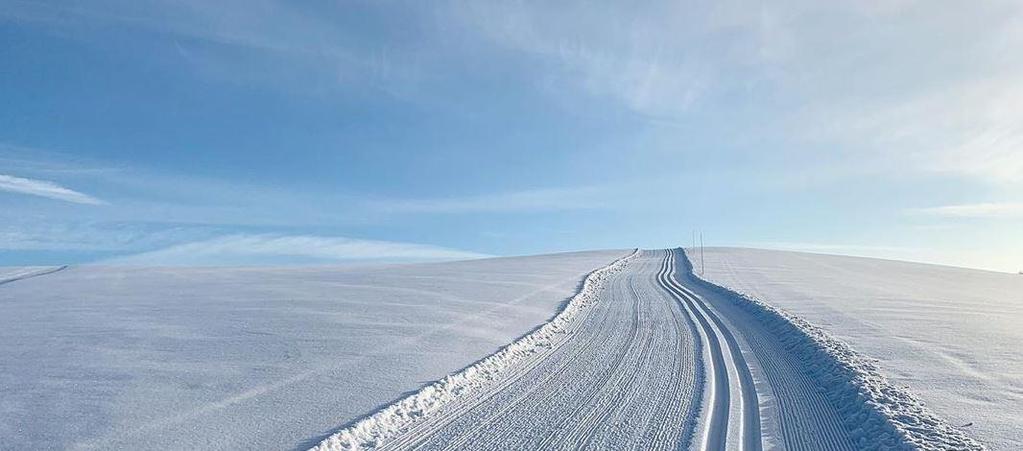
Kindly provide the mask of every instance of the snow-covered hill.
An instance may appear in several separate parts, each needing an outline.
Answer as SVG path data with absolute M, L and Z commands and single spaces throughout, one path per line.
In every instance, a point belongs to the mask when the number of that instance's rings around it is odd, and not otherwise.
M 875 259 L 735 248 L 706 248 L 706 279 L 759 299 L 821 327 L 865 355 L 878 359 L 880 368 L 890 380 L 916 394 L 930 409 L 995 449 L 1010 450 L 1023 449 L 1023 311 L 1023 276 L 1003 273 Z
M 359 269 L 355 268 L 161 268 L 71 267 L 58 272 L 23 278 L 53 268 L 7 269 L 0 277 L 22 279 L 0 287 L 0 449 L 55 449 L 85 447 L 100 449 L 292 449 L 309 447 L 347 423 L 491 353 L 549 319 L 575 291 L 586 274 L 628 253 L 623 250 Z
M 707 249 L 705 275 L 694 276 L 682 251 L 674 250 L 602 251 L 374 268 L 157 268 L 95 267 L 6 268 L 0 277 L 0 449 L 54 448 L 121 449 L 365 449 L 745 449 L 874 449 L 981 450 L 973 435 L 996 449 L 1020 449 L 1023 396 L 1020 344 L 1023 337 L 1023 276 L 860 258 L 741 249 Z M 748 295 L 739 296 L 699 277 Z

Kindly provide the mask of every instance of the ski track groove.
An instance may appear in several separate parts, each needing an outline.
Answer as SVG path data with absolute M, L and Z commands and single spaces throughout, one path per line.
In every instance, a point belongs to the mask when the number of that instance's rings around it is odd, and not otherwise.
M 776 421 L 780 424 L 782 440 L 786 450 L 795 451 L 823 449 L 845 451 L 857 449 L 837 407 L 829 403 L 821 387 L 808 373 L 798 357 L 786 351 L 782 343 L 755 318 L 726 301 L 720 299 L 712 305 L 725 318 L 731 323 L 736 335 L 741 337 L 749 350 L 749 354 L 759 365 L 778 405 Z M 684 280 L 688 282 L 686 290 L 704 299 L 715 299 L 714 295 L 694 284 L 690 263 L 683 258 L 681 273 L 685 274 Z
M 712 359 L 716 362 L 727 362 L 725 368 L 715 367 L 715 373 L 720 368 L 726 376 L 723 386 L 718 387 L 731 392 L 730 380 L 734 376 L 740 389 L 737 398 L 738 410 L 741 414 L 739 443 L 742 449 L 761 449 L 759 407 L 758 398 L 751 373 L 736 339 L 730 330 L 717 314 L 713 312 L 703 298 L 697 295 L 678 282 L 676 276 L 675 251 L 670 251 L 669 256 L 671 269 L 669 274 L 663 278 L 666 288 L 683 298 L 690 306 L 699 311 L 701 322 L 707 329 L 708 334 L 715 337 L 715 341 L 723 342 L 724 346 L 711 346 L 719 355 Z M 728 441 L 718 442 L 719 437 L 711 436 L 717 444 L 706 449 L 724 449 Z M 726 409 L 724 417 L 726 424 L 718 426 L 727 430 L 727 401 L 723 401 L 724 406 L 716 406 Z M 730 402 L 732 397 L 730 392 L 727 398 Z
M 709 364 L 708 378 L 711 382 L 708 392 L 708 401 L 705 405 L 705 421 L 701 445 L 703 450 L 723 450 L 728 446 L 727 435 L 731 401 L 730 382 L 720 338 L 703 311 L 697 305 L 697 301 L 675 286 L 673 279 L 674 253 L 670 251 L 667 256 L 669 270 L 660 274 L 659 281 L 664 289 L 670 292 L 677 302 L 683 303 L 688 314 L 696 319 L 700 327 L 700 336 L 709 354 Z

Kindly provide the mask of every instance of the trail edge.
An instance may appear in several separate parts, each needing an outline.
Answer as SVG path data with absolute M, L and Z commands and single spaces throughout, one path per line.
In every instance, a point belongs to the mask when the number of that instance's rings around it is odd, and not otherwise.
M 532 332 L 459 372 L 441 379 L 340 431 L 323 440 L 309 451 L 343 451 L 371 449 L 384 445 L 452 401 L 471 396 L 482 388 L 499 379 L 506 370 L 551 347 L 552 343 L 567 337 L 566 330 L 579 313 L 593 304 L 610 275 L 620 272 L 640 251 L 635 248 L 631 253 L 614 261 L 607 266 L 594 270 L 586 276 L 580 289 L 552 319 Z

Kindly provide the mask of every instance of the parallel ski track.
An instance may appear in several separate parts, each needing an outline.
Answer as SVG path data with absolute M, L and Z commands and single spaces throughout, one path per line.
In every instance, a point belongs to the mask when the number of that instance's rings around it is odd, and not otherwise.
M 706 420 L 702 449 L 709 450 L 722 450 L 728 448 L 730 443 L 735 443 L 740 450 L 758 450 L 762 449 L 758 398 L 753 379 L 737 341 L 731 331 L 703 299 L 679 283 L 675 277 L 676 253 L 673 249 L 667 253 L 669 271 L 660 278 L 662 286 L 673 294 L 679 302 L 684 303 L 687 312 L 697 320 L 701 327 L 701 338 L 706 342 L 710 355 L 710 369 L 707 374 L 712 381 L 707 407 L 709 411 Z M 741 416 L 738 439 L 729 440 L 728 435 L 730 410 L 734 402 Z M 739 388 L 738 393 L 731 393 L 732 378 Z
M 736 336 L 740 337 L 759 368 L 759 374 L 769 386 L 777 407 L 774 420 L 779 424 L 781 442 L 775 445 L 790 451 L 830 450 L 849 451 L 859 449 L 855 444 L 853 431 L 861 426 L 854 424 L 845 424 L 839 408 L 829 402 L 821 382 L 814 379 L 807 370 L 806 363 L 786 349 L 782 339 L 765 327 L 764 323 L 743 309 L 707 290 L 695 281 L 690 263 L 683 255 L 681 259 L 682 280 L 687 282 L 684 289 L 694 297 L 711 300 L 715 310 L 731 324 Z

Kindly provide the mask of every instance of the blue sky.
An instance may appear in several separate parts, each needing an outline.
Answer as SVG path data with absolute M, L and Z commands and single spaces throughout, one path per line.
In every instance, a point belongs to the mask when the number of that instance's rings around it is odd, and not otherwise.
M 1023 57 L 1023 6 L 1018 2 L 615 2 L 439 2 L 105 1 L 0 1 L 0 264 L 111 263 L 166 264 L 259 264 L 410 260 L 538 253 L 576 249 L 689 245 L 692 229 L 703 229 L 708 245 L 740 245 L 898 258 L 1012 271 L 1023 268 Z

